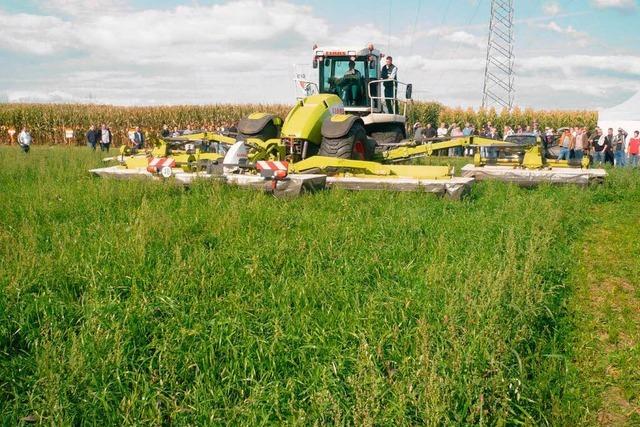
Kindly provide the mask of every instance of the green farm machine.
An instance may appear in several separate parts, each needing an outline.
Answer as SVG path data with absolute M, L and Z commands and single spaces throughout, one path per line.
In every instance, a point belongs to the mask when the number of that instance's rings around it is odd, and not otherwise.
M 280 188 L 292 195 L 306 189 L 333 187 L 360 189 L 420 190 L 458 197 L 466 191 L 475 178 L 476 170 L 469 171 L 466 177 L 455 177 L 452 167 L 398 164 L 417 158 L 429 156 L 439 150 L 463 146 L 472 147 L 476 153 L 475 167 L 487 172 L 495 165 L 482 159 L 483 147 L 498 150 L 519 150 L 527 155 L 500 160 L 500 167 L 509 167 L 513 170 L 545 169 L 544 155 L 539 152 L 538 141 L 526 145 L 475 137 L 430 141 L 414 141 L 406 138 L 407 111 L 411 103 L 412 85 L 395 80 L 381 79 L 381 62 L 384 56 L 370 44 L 364 49 L 330 49 L 314 47 L 312 63 L 318 74 L 318 81 L 305 82 L 309 95 L 297 101 L 284 120 L 269 113 L 254 113 L 238 122 L 238 134 L 234 137 L 210 133 L 202 133 L 158 141 L 151 151 L 140 153 L 122 152 L 118 158 L 120 165 L 91 170 L 97 176 L 171 178 L 187 184 L 196 179 L 220 179 L 233 184 L 267 188 L 277 192 Z M 541 160 L 530 165 L 524 161 L 536 156 Z M 483 178 L 501 176 L 484 173 Z

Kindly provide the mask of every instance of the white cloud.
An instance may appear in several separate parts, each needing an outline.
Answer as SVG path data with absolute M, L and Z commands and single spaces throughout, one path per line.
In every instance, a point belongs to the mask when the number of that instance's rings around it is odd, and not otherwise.
M 593 0 L 594 5 L 599 8 L 603 8 L 626 9 L 635 9 L 637 6 L 635 0 Z
M 19 14 L 11 15 L 0 11 L 0 45 L 0 49 L 22 53 L 41 55 L 50 55 L 68 49 L 72 49 L 75 45 L 72 24 L 57 17 L 26 14 Z
M 558 3 L 554 2 L 549 2 L 551 3 L 545 3 L 543 6 L 543 11 L 546 15 L 555 16 L 559 14 L 561 10 L 561 9 Z
M 79 50 L 118 62 L 148 64 L 197 60 L 201 65 L 230 64 L 246 66 L 255 60 L 257 52 L 292 46 L 311 46 L 312 39 L 326 36 L 328 31 L 326 23 L 312 15 L 310 8 L 281 1 L 242 0 L 211 6 L 182 6 L 169 10 L 148 10 L 124 13 L 113 11 L 103 14 L 93 11 L 92 15 L 78 19 L 64 20 L 58 17 L 24 14 L 14 15 L 0 14 L 1 21 L 10 23 L 0 27 L 0 48 L 44 55 L 72 49 Z M 56 0 L 57 7 L 76 14 L 85 9 L 79 5 L 114 3 L 109 0 Z
M 72 94 L 62 91 L 55 90 L 57 91 L 50 91 L 46 92 L 38 91 L 9 91 L 3 95 L 7 102 L 20 102 L 43 103 L 65 103 L 79 101 Z
M 539 24 L 537 27 L 553 31 L 560 34 L 564 34 L 579 39 L 585 39 L 589 37 L 586 32 L 577 31 L 574 27 L 570 25 L 566 27 L 561 26 L 554 21 L 552 21 L 545 24 Z
M 438 27 L 427 31 L 424 35 L 428 37 L 434 37 L 449 42 L 460 45 L 475 47 L 486 47 L 486 39 L 475 35 L 461 29 L 453 29 L 445 27 Z
M 563 72 L 565 76 L 571 76 L 586 70 L 593 70 L 604 71 L 612 73 L 622 73 L 636 76 L 640 76 L 640 56 L 605 56 L 583 55 L 568 55 L 566 56 L 541 56 L 519 59 L 516 63 L 516 69 L 520 72 L 542 72 L 546 70 L 559 70 Z

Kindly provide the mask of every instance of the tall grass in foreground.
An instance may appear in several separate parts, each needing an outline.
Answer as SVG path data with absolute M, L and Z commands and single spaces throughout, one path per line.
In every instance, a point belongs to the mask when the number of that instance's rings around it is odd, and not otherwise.
M 543 187 L 532 191 L 501 184 L 479 184 L 467 200 L 455 203 L 421 194 L 325 192 L 285 202 L 261 194 L 204 183 L 187 190 L 167 184 L 99 180 L 85 173 L 100 161 L 93 152 L 35 148 L 28 157 L 10 149 L 0 149 L 0 256 L 4 263 L 0 275 L 0 407 L 3 423 L 14 424 L 29 418 L 52 424 L 96 423 L 110 425 L 231 423 L 236 424 L 302 423 L 307 424 L 537 424 L 552 422 L 565 394 L 564 306 L 571 265 L 571 242 L 582 230 L 577 214 L 597 191 Z

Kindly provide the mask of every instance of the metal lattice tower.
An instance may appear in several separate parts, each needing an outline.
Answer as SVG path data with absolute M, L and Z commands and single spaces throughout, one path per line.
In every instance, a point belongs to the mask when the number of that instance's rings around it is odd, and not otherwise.
M 513 21 L 514 13 L 513 0 L 492 0 L 485 72 L 482 107 L 487 108 L 491 107 L 512 109 L 514 101 L 514 52 Z

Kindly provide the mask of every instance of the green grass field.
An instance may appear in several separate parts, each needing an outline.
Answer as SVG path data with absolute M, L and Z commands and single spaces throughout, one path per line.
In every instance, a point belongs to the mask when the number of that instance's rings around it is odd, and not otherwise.
M 469 197 L 459 203 L 417 193 L 354 192 L 330 191 L 283 202 L 264 194 L 203 183 L 187 190 L 167 183 L 109 181 L 91 177 L 86 171 L 100 163 L 100 156 L 82 149 L 36 148 L 26 157 L 13 148 L 0 148 L 0 290 L 0 412 L 3 424 L 196 425 L 208 424 L 503 425 L 565 425 L 639 422 L 639 317 L 640 173 L 614 170 L 605 185 L 590 189 L 542 187 L 530 190 L 497 183 L 476 184 Z M 611 286 L 596 303 L 592 293 Z M 621 308 L 617 285 L 626 298 Z M 616 389 L 615 405 L 607 399 Z M 617 372 L 607 380 L 612 364 Z

